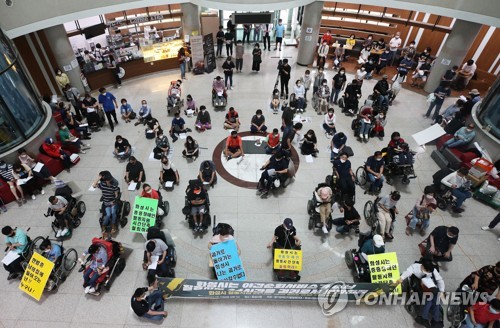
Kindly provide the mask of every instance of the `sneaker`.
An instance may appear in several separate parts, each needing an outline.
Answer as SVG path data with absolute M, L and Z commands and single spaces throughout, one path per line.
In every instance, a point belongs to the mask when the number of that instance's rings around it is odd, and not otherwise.
M 83 150 L 80 150 L 81 155 L 82 154 L 86 154 L 87 153 Z
M 480 228 L 484 231 L 486 231 L 490 230 L 489 226 L 484 226 Z
M 43 187 L 41 190 L 41 195 L 44 195 L 45 194 L 45 190 Z
M 232 156 L 230 155 L 226 157 L 228 158 L 227 159 L 228 161 L 232 159 Z
M 23 205 L 24 204 L 28 203 L 26 202 L 28 201 L 24 198 L 22 198 Z
M 90 287 L 88 291 L 88 293 L 90 293 L 91 294 L 96 292 L 96 289 L 94 287 Z
M 363 134 L 359 134 L 359 138 L 362 139 L 363 139 Z
M 8 278 L 7 276 L 7 280 L 9 280 L 16 279 L 19 275 L 19 273 L 9 273 Z
M 328 230 L 326 226 L 324 224 L 322 228 L 323 233 L 328 234 L 329 231 Z
M 36 196 L 34 194 L 31 196 L 32 200 L 36 200 Z
M 87 288 L 86 286 L 84 290 L 85 294 L 88 294 L 91 287 L 89 286 L 87 286 Z
M 91 146 L 91 144 L 85 144 L 86 147 L 90 148 Z
M 460 208 L 454 207 L 452 209 L 454 213 L 462 213 L 464 210 Z
M 69 231 L 69 229 L 68 228 L 64 228 L 61 233 L 61 236 L 65 236 Z
M 59 229 L 56 234 L 56 238 L 60 238 L 62 234 L 62 229 Z

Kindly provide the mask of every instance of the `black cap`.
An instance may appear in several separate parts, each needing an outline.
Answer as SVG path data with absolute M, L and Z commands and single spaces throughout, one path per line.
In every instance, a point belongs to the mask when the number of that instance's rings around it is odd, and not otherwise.
M 450 228 L 449 226 L 449 232 L 456 236 L 458 236 L 459 232 L 459 228 L 455 226 L 451 226 Z

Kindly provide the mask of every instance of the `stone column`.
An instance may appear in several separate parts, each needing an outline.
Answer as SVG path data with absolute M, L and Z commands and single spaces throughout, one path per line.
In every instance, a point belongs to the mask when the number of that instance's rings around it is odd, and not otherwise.
M 425 92 L 433 92 L 439 84 L 444 73 L 455 65 L 461 66 L 463 62 L 471 58 L 465 58 L 465 57 L 478 34 L 482 26 L 481 24 L 457 19 L 454 24 L 451 31 L 442 48 L 440 54 L 436 60 L 424 88 Z
M 80 74 L 81 74 L 80 66 L 78 64 L 72 47 L 69 41 L 64 25 L 57 25 L 46 29 L 45 28 L 44 32 L 48 40 L 58 66 L 61 71 L 67 74 L 72 86 L 75 87 L 83 94 L 85 90 L 82 83 Z M 51 73 L 55 75 L 55 72 Z
M 316 1 L 305 6 L 304 10 L 303 23 L 301 29 L 300 41 L 297 59 L 297 64 L 304 66 L 312 64 L 315 57 L 317 42 L 321 20 L 321 17 L 324 1 Z
M 183 16 L 182 17 L 182 22 L 183 34 L 184 36 L 189 35 L 201 35 L 200 13 L 198 5 L 187 2 L 181 4 L 181 8 Z

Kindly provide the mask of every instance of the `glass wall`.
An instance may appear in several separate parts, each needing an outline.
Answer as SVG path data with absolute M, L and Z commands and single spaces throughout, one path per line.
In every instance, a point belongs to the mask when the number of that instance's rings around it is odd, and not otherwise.
M 495 83 L 491 88 L 488 94 L 482 103 L 479 111 L 478 118 L 485 128 L 498 139 L 500 139 L 500 79 L 497 79 Z
M 0 155 L 6 151 L 25 141 L 35 133 L 43 122 L 45 117 L 41 102 L 36 96 L 35 92 L 22 68 L 17 61 L 16 53 L 10 41 L 0 29 Z

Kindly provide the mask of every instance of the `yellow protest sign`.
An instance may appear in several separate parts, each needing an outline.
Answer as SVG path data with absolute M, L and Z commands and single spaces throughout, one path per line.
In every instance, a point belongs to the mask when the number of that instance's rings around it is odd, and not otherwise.
M 282 249 L 274 249 L 274 269 L 285 270 L 298 271 L 302 271 L 302 250 Z
M 19 289 L 31 296 L 37 300 L 40 300 L 42 294 L 48 279 L 51 273 L 54 266 L 54 263 L 49 260 L 38 253 L 34 252 L 30 260 L 19 285 Z
M 368 261 L 371 278 L 371 283 L 385 283 L 389 284 L 399 279 L 400 275 L 398 261 L 396 252 L 387 253 L 368 255 Z M 397 294 L 401 294 L 401 286 L 398 286 L 393 293 Z

